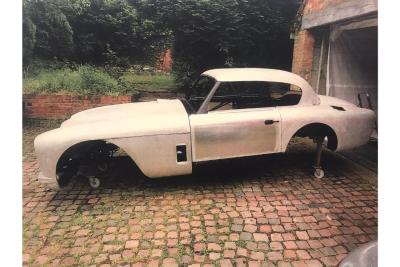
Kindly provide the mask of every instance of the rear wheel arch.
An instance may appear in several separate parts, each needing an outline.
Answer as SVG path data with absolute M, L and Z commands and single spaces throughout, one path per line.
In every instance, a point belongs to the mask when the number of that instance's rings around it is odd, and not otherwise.
M 324 123 L 310 123 L 305 125 L 304 125 L 297 130 L 291 137 L 286 145 L 285 150 L 286 152 L 289 142 L 295 137 L 307 137 L 313 139 L 316 137 L 327 137 L 328 139 L 327 147 L 331 150 L 334 151 L 337 149 L 338 145 L 338 137 L 334 129 L 330 126 Z

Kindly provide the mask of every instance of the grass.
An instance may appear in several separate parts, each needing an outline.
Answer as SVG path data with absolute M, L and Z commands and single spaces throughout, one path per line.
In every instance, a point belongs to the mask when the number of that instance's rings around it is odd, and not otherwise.
M 117 78 L 109 73 L 103 68 L 98 68 L 90 66 L 80 66 L 74 70 L 68 68 L 56 69 L 42 69 L 25 75 L 23 79 L 23 93 L 48 94 L 86 95 L 133 95 L 141 91 L 175 91 L 175 86 L 174 76 L 164 73 L 147 73 L 139 74 L 132 71 L 125 71 L 122 75 Z
M 175 90 L 176 85 L 175 84 L 174 78 L 172 75 L 164 73 L 155 74 L 145 73 L 143 74 L 125 73 L 121 78 L 127 83 L 138 90 L 149 91 L 171 91 Z

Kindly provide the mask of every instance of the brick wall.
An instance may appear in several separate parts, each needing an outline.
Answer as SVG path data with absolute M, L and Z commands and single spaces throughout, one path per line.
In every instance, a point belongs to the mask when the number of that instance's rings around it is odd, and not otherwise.
M 315 40 L 315 36 L 308 30 L 301 30 L 296 34 L 295 39 L 293 52 L 292 71 L 301 76 L 309 82 L 311 82 L 311 76 L 313 64 L 313 57 Z M 304 3 L 305 4 L 303 12 L 303 17 L 313 13 L 317 13 L 329 7 L 333 7 L 347 1 L 352 1 L 353 0 L 305 0 Z
M 23 94 L 23 114 L 24 118 L 47 119 L 64 119 L 69 117 L 73 114 L 86 109 L 108 105 L 134 102 L 134 97 L 130 96 L 80 96 L 58 95 L 45 95 Z
M 171 49 L 167 49 L 162 55 L 159 60 L 156 66 L 157 69 L 165 72 L 171 72 L 172 70 L 172 63 L 173 65 L 172 54 Z
M 293 53 L 292 72 L 299 75 L 308 81 L 312 80 L 311 79 L 311 73 L 313 61 L 313 54 L 314 42 L 315 40 L 313 35 L 307 30 L 302 30 L 297 33 L 295 39 Z
M 306 4 L 304 8 L 304 15 L 307 15 L 314 12 L 318 12 L 329 7 L 338 5 L 344 2 L 349 1 L 353 1 L 351 0 L 306 0 L 305 2 Z

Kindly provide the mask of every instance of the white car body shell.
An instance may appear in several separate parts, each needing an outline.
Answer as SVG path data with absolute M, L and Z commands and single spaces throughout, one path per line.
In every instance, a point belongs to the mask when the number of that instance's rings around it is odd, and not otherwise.
M 60 128 L 49 131 L 36 137 L 34 144 L 40 167 L 39 181 L 52 188 L 59 188 L 56 178 L 58 161 L 66 150 L 79 143 L 92 140 L 101 140 L 114 144 L 126 152 L 145 175 L 151 178 L 189 174 L 192 172 L 192 163 L 211 160 L 265 154 L 285 152 L 290 140 L 302 127 L 315 123 L 323 124 L 330 127 L 335 132 L 337 144 L 335 150 L 349 149 L 367 143 L 375 125 L 375 115 L 373 111 L 355 106 L 351 103 L 332 97 L 317 95 L 306 81 L 293 73 L 278 70 L 245 68 L 243 69 L 218 69 L 206 71 L 203 75 L 212 77 L 217 81 L 258 81 L 281 82 L 295 85 L 301 88 L 302 95 L 298 105 L 273 107 L 214 111 L 203 114 L 188 114 L 180 100 L 161 100 L 108 106 L 91 109 L 74 114 L 71 118 L 63 123 Z M 186 145 L 187 161 L 177 162 L 177 145 Z M 278 122 L 271 125 L 264 125 L 266 118 Z M 331 106 L 341 106 L 345 111 L 337 110 Z

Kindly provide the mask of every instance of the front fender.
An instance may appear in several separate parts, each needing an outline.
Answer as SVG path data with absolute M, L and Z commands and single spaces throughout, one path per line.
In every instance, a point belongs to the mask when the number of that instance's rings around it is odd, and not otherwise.
M 40 181 L 52 187 L 57 187 L 56 175 L 57 163 L 64 152 L 74 145 L 87 141 L 103 140 L 119 147 L 126 152 L 145 175 L 151 178 L 189 174 L 192 172 L 192 166 L 190 133 L 150 135 L 146 136 L 138 136 L 119 138 L 104 138 L 100 139 L 94 138 L 72 138 L 64 133 L 63 128 L 59 128 L 42 134 L 36 137 L 34 142 L 35 150 L 41 171 L 39 177 Z M 186 145 L 186 150 L 187 160 L 183 162 L 177 162 L 177 154 L 176 145 Z
M 128 154 L 143 173 L 148 177 L 153 178 L 178 175 L 183 175 L 192 173 L 192 158 L 190 135 L 189 133 L 183 134 L 170 134 L 146 136 L 111 139 L 107 139 L 106 141 L 114 144 L 121 148 Z M 182 162 L 177 162 L 177 145 L 186 145 L 186 150 L 187 160 Z
M 40 169 L 39 180 L 46 184 L 50 184 L 52 188 L 54 183 L 56 183 L 56 170 L 58 161 L 64 152 L 69 148 L 79 143 L 92 140 L 88 138 L 72 138 L 64 134 L 62 129 L 58 128 L 41 134 L 36 137 L 34 141 L 34 146 L 36 155 L 39 165 Z

